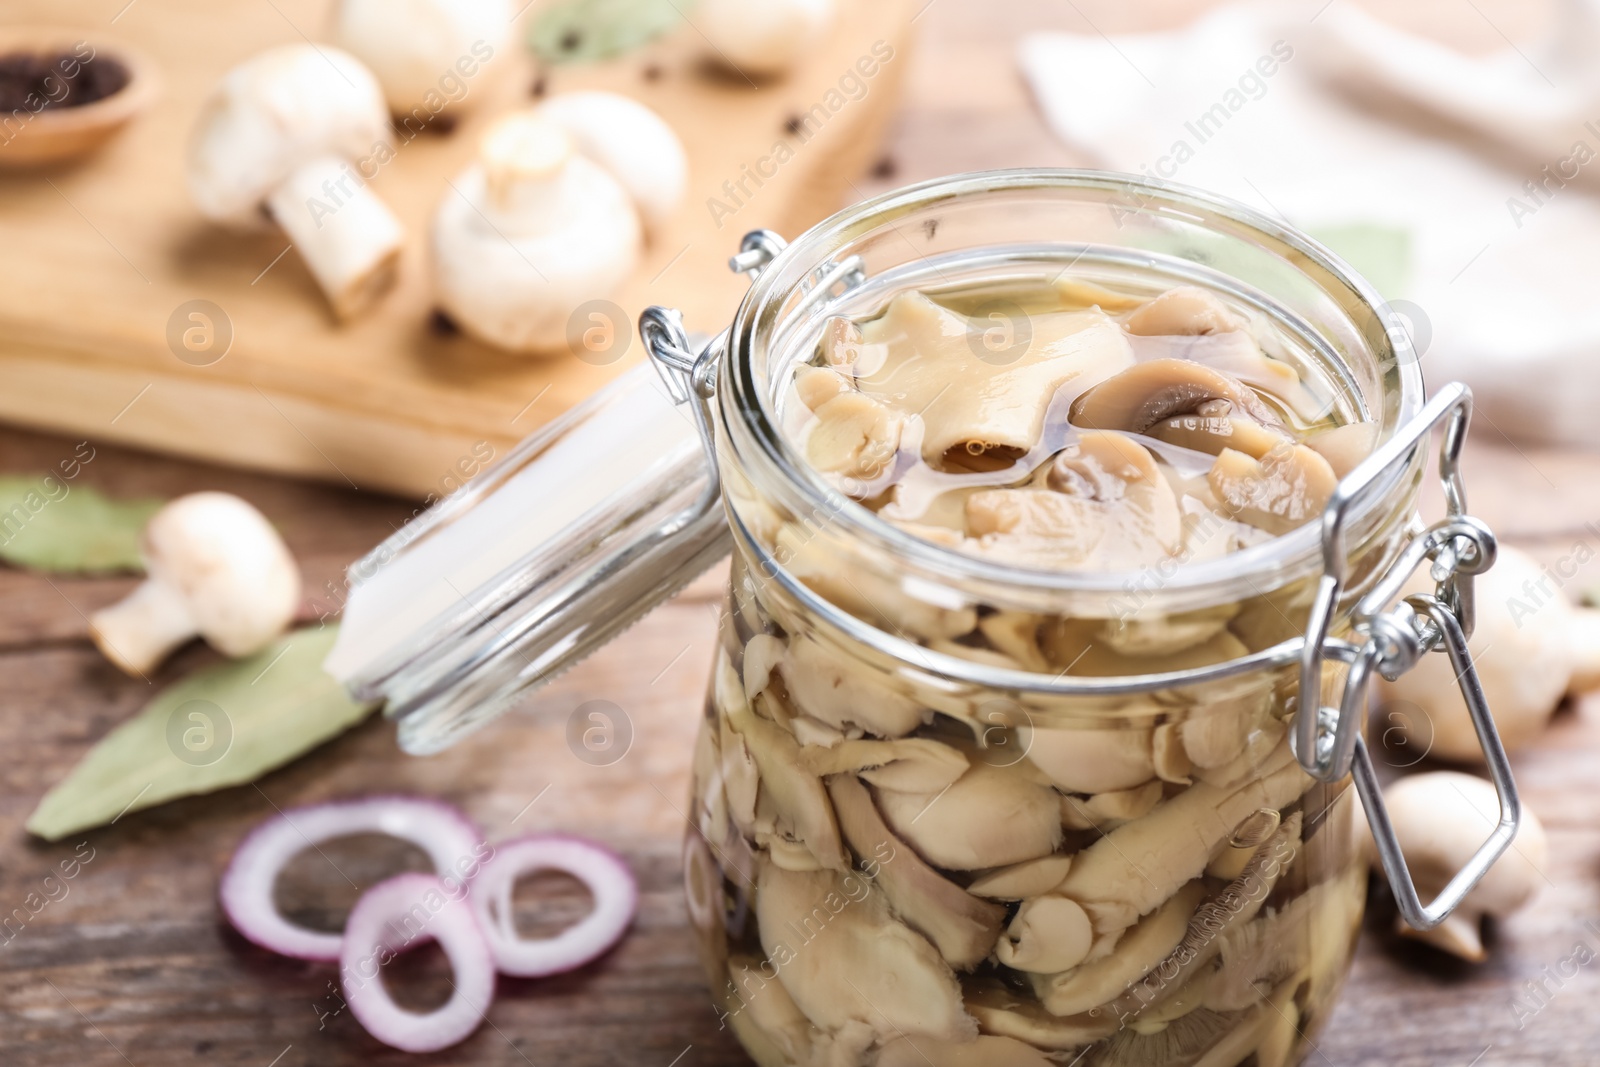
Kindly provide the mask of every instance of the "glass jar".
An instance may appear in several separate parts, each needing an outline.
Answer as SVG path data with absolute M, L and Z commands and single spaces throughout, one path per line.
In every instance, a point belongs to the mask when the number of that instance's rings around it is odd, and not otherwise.
M 1366 861 L 1352 780 L 1406 919 L 1424 928 L 1440 921 L 1512 840 L 1517 796 L 1464 647 L 1471 624 L 1471 576 L 1493 563 L 1494 537 L 1467 514 L 1456 465 L 1471 395 L 1452 384 L 1426 403 L 1417 357 L 1370 286 L 1323 248 L 1249 208 L 1165 183 L 1100 172 L 1028 171 L 964 175 L 905 189 L 848 209 L 789 244 L 758 230 L 732 263 L 755 279 L 729 331 L 695 350 L 670 310 L 646 311 L 640 331 L 662 374 L 663 396 L 637 374 L 543 433 L 408 537 L 358 567 L 346 625 L 393 614 L 398 577 L 427 556 L 479 559 L 468 602 L 358 655 L 349 649 L 335 670 L 362 696 L 387 698 L 409 748 L 425 752 L 472 727 L 642 614 L 733 543 L 732 583 L 695 760 L 684 868 L 691 915 L 723 1019 L 760 1064 L 1286 1065 L 1297 1062 L 1326 1018 L 1348 966 L 1363 907 Z M 784 388 L 831 316 L 867 317 L 902 290 L 983 284 L 1002 291 L 1078 279 L 1135 293 L 1200 284 L 1290 340 L 1278 356 L 1330 388 L 1324 400 L 1342 419 L 1375 425 L 1377 448 L 1339 483 L 1322 521 L 1239 551 L 1126 573 L 1025 570 L 914 539 L 839 491 L 799 457 L 784 427 Z M 1360 731 L 1371 672 L 1393 675 L 1436 648 L 1453 656 L 1502 801 L 1502 821 L 1469 867 L 1428 907 L 1418 900 L 1390 830 Z M 459 526 L 519 494 L 563 501 L 570 521 L 501 558 L 461 551 Z M 1440 425 L 1448 517 L 1426 528 L 1415 517 L 1432 429 Z M 637 453 L 584 471 L 582 492 L 561 482 L 560 455 L 579 439 Z M 1432 559 L 1438 592 L 1388 607 L 1409 572 Z

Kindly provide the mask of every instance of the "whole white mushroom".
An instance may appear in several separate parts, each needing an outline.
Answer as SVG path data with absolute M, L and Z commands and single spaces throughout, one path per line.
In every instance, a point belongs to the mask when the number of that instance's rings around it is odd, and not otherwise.
M 1476 627 L 1468 645 L 1501 739 L 1508 751 L 1525 745 L 1541 734 L 1564 695 L 1600 685 L 1600 611 L 1574 606 L 1562 594 L 1553 578 L 1532 558 L 1515 548 L 1500 546 L 1494 565 L 1476 580 Z M 1424 656 L 1412 669 L 1393 682 L 1382 681 L 1380 691 L 1389 720 L 1419 750 L 1444 760 L 1482 763 L 1482 751 L 1447 655 L 1438 651 Z M 1403 593 L 1431 592 L 1434 587 L 1424 568 L 1412 577 Z
M 578 152 L 607 170 L 632 196 L 649 231 L 657 234 L 681 206 L 688 180 L 688 161 L 683 145 L 670 125 L 650 108 L 626 96 L 603 91 L 573 91 L 552 96 L 537 108 L 537 114 L 562 126 Z
M 300 599 L 300 576 L 296 563 L 276 530 L 256 508 L 238 497 L 223 492 L 201 492 L 174 499 L 151 517 L 141 536 L 141 554 L 149 576 L 129 597 L 90 616 L 91 633 L 100 650 L 125 673 L 143 676 L 180 646 L 198 635 L 227 657 L 243 657 L 261 650 L 288 628 Z
M 1405 777 L 1384 790 L 1385 801 L 1400 847 L 1422 899 L 1426 902 L 1442 890 L 1492 832 L 1501 817 L 1495 787 L 1484 779 L 1458 772 L 1439 771 Z M 1419 932 L 1397 919 L 1397 931 L 1470 961 L 1482 961 L 1486 956 L 1481 937 L 1481 923 L 1485 916 L 1504 917 L 1528 904 L 1546 878 L 1542 872 L 1549 859 L 1546 833 L 1539 819 L 1524 806 L 1517 836 L 1510 847 L 1449 917 L 1431 931 Z M 1374 852 L 1373 868 L 1382 874 Z
M 186 179 L 195 204 L 208 219 L 237 227 L 256 228 L 269 219 L 281 227 L 304 260 L 340 319 L 355 316 L 388 290 L 397 274 L 404 230 L 366 182 L 391 155 L 387 109 L 375 78 L 353 56 L 334 48 L 295 44 L 268 49 L 230 71 L 203 104 L 190 141 Z
M 334 17 L 335 42 L 370 67 L 381 86 L 390 111 L 403 127 L 426 123 L 441 115 L 463 114 L 481 94 L 479 82 L 490 66 L 511 46 L 514 11 L 509 0 L 339 0 Z
M 834 0 L 700 0 L 693 12 L 694 23 L 711 46 L 713 57 L 741 73 L 753 76 L 771 76 L 783 73 L 796 64 L 817 42 L 830 25 L 835 13 Z
M 609 297 L 636 268 L 642 241 L 640 215 L 627 191 L 606 169 L 579 154 L 563 126 L 530 110 L 502 118 L 484 136 L 478 162 L 456 177 L 436 211 L 431 230 L 432 269 L 440 306 L 467 333 L 487 343 L 516 352 L 553 351 L 567 346 L 569 322 L 582 303 Z

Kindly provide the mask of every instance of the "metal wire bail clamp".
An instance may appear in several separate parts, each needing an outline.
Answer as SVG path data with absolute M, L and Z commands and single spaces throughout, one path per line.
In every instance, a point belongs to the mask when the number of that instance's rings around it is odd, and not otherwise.
M 1443 387 L 1410 423 L 1353 470 L 1336 488 L 1322 516 L 1323 570 L 1300 655 L 1299 710 L 1293 726 L 1294 749 L 1304 770 L 1320 781 L 1332 782 L 1352 773 L 1387 877 L 1404 921 L 1418 930 L 1431 929 L 1447 917 L 1509 847 L 1520 825 L 1520 802 L 1509 765 L 1467 645 L 1475 617 L 1473 577 L 1492 566 L 1497 548 L 1493 533 L 1468 513 L 1459 462 L 1472 409 L 1472 392 L 1460 382 Z M 1431 903 L 1423 905 L 1393 829 L 1362 731 L 1366 716 L 1368 688 L 1374 670 L 1391 681 L 1413 667 L 1423 654 L 1448 653 L 1500 801 L 1500 819 L 1490 836 Z M 1347 529 L 1353 510 L 1367 498 L 1382 473 L 1406 462 L 1441 424 L 1444 428 L 1438 464 L 1448 515 L 1413 537 L 1386 574 L 1353 606 L 1352 629 L 1367 640 L 1354 651 L 1337 709 L 1321 704 L 1323 667 L 1333 621 L 1348 583 Z M 1408 597 L 1392 608 L 1387 608 L 1416 567 L 1429 560 L 1437 591 Z

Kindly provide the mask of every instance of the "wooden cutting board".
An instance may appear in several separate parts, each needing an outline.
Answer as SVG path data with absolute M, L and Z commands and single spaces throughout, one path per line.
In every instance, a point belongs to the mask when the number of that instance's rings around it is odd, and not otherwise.
M 873 162 L 906 67 L 914 0 L 840 3 L 836 25 L 799 70 L 759 86 L 706 62 L 708 46 L 692 22 L 619 60 L 540 68 L 520 42 L 545 0 L 520 16 L 515 45 L 498 72 L 468 83 L 481 105 L 450 133 L 425 132 L 405 143 L 372 183 L 409 231 L 402 280 L 378 309 L 354 324 L 337 325 L 303 263 L 278 232 L 239 235 L 208 224 L 191 205 L 183 181 L 184 145 L 201 100 L 227 69 L 268 45 L 325 38 L 331 6 L 323 0 L 177 0 L 82 11 L 85 37 L 108 46 L 123 40 L 154 57 L 165 89 L 159 101 L 97 155 L 80 163 L 0 177 L 0 419 L 228 463 L 416 496 L 438 495 L 643 357 L 636 335 L 619 360 L 599 367 L 570 356 L 514 358 L 437 326 L 423 252 L 427 222 L 452 177 L 471 161 L 480 131 L 494 114 L 533 102 L 534 94 L 603 87 L 641 99 L 669 119 L 686 145 L 691 165 L 689 196 L 675 221 L 654 241 L 634 278 L 616 300 L 632 320 L 649 303 L 681 307 L 690 330 L 717 331 L 729 321 L 748 282 L 725 268 L 744 231 L 766 226 L 790 237 L 858 196 L 854 182 Z M 197 299 L 221 308 L 233 337 L 224 357 L 203 367 L 176 357 L 168 324 L 189 325 L 178 309 Z M 9 0 L 3 18 L 11 25 L 62 21 L 54 0 Z M 875 47 L 893 54 L 869 79 L 855 71 Z

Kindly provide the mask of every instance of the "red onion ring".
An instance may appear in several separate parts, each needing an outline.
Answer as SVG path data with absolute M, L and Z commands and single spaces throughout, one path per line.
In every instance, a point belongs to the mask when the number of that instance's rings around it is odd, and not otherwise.
M 411 842 L 426 852 L 441 876 L 460 882 L 470 882 L 491 850 L 478 829 L 460 810 L 438 801 L 402 796 L 378 796 L 306 806 L 286 811 L 260 825 L 243 840 L 222 877 L 219 892 L 222 908 L 237 931 L 255 944 L 282 955 L 309 960 L 339 960 L 343 935 L 311 930 L 291 923 L 279 913 L 273 899 L 274 884 L 282 868 L 299 852 L 329 839 L 365 832 L 383 833 Z
M 470 901 L 501 973 L 521 977 L 540 977 L 573 970 L 601 956 L 618 941 L 631 923 L 638 905 L 638 885 L 624 860 L 609 849 L 590 841 L 558 835 L 532 835 L 495 845 L 495 855 L 486 862 L 471 888 Z M 535 940 L 520 939 L 515 930 L 511 898 L 516 880 L 524 874 L 544 870 L 563 871 L 584 883 L 594 898 L 594 908 L 582 920 L 553 937 Z
M 412 873 L 397 876 L 370 888 L 350 911 L 340 956 L 341 987 L 345 1003 L 364 1028 L 378 1041 L 407 1052 L 432 1052 L 457 1044 L 476 1030 L 486 1014 L 495 992 L 495 961 L 466 897 L 470 890 L 459 882 L 453 891 L 435 876 Z M 453 965 L 452 996 L 443 1006 L 425 1015 L 400 1008 L 385 987 L 378 971 L 399 953 L 429 941 L 439 944 Z

